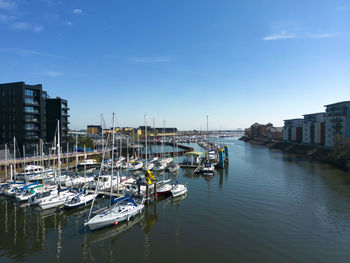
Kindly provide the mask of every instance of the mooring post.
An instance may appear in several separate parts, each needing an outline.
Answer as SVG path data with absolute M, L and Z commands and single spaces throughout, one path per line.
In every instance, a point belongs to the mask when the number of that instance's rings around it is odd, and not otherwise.
M 156 200 L 157 194 L 157 185 L 155 181 L 154 186 L 154 197 Z

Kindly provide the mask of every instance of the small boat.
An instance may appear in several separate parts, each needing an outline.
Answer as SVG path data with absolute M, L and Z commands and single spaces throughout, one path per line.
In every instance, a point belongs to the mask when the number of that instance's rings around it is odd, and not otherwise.
M 97 194 L 89 194 L 85 192 L 81 193 L 79 193 L 76 195 L 69 197 L 68 198 L 65 203 L 64 206 L 65 209 L 70 209 L 82 207 L 88 205 L 86 204 L 90 204 L 96 195 Z
M 166 196 L 171 194 L 171 191 L 173 187 L 174 186 L 168 183 L 166 183 L 164 184 L 158 188 L 156 189 L 157 195 L 158 196 Z
M 80 169 L 89 168 L 96 167 L 98 164 L 96 160 L 94 159 L 87 159 L 83 161 L 78 164 L 78 168 Z
M 168 169 L 167 167 L 168 171 L 172 173 L 177 171 L 181 168 L 180 167 L 179 165 L 175 163 L 171 163 L 168 167 Z
M 217 157 L 215 149 L 212 149 L 208 151 L 208 160 L 211 161 L 218 159 L 217 158 Z
M 18 202 L 28 201 L 30 197 L 34 196 L 37 193 L 42 191 L 42 189 L 43 185 L 41 184 L 39 185 L 38 185 L 24 189 L 23 191 L 17 193 L 15 197 Z
M 131 218 L 142 212 L 144 205 L 144 199 L 139 198 L 135 197 L 125 196 L 114 200 L 114 205 L 109 208 L 104 209 L 104 210 L 96 215 L 85 223 L 84 225 L 89 227 L 90 230 L 94 230 L 112 225 L 116 225 L 120 222 L 127 220 L 127 222 Z
M 215 169 L 214 165 L 211 163 L 207 161 L 203 164 L 201 171 L 204 174 L 213 174 Z
M 43 201 L 50 199 L 58 195 L 58 190 L 56 186 L 55 186 L 48 188 L 44 190 L 45 189 L 41 189 L 44 191 L 40 192 L 39 192 L 32 196 L 28 199 L 28 204 L 31 205 L 36 205 L 42 202 Z
M 135 171 L 141 169 L 143 167 L 143 163 L 140 161 L 134 161 L 129 168 L 129 171 Z
M 45 210 L 46 209 L 54 208 L 59 207 L 65 204 L 65 203 L 68 198 L 73 196 L 76 195 L 76 192 L 73 192 L 67 189 L 64 190 L 59 192 L 57 196 L 49 198 L 49 199 L 42 200 L 39 205 L 41 209 Z
M 30 181 L 42 180 L 45 176 L 45 178 L 49 178 L 53 177 L 53 169 L 45 169 L 44 167 L 36 165 L 26 165 L 24 168 L 23 172 L 16 175 L 17 180 Z
M 171 189 L 171 193 L 172 197 L 177 197 L 183 195 L 187 193 L 187 186 L 182 184 L 177 184 Z
M 168 165 L 164 162 L 158 161 L 157 162 L 153 169 L 155 171 L 164 171 L 166 169 L 166 165 Z
M 144 172 L 145 171 L 152 170 L 154 167 L 154 163 L 146 161 L 145 162 L 145 163 L 143 167 Z

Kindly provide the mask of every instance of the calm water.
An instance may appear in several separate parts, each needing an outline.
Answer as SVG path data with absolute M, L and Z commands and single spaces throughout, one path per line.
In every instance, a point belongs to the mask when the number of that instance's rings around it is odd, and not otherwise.
M 190 170 L 183 170 L 179 172 L 180 181 L 188 183 L 189 194 L 182 200 L 165 199 L 147 207 L 144 214 L 127 223 L 94 232 L 87 231 L 82 224 L 88 210 L 80 210 L 72 212 L 63 211 L 49 215 L 45 215 L 30 207 L 23 208 L 4 198 L 0 198 L 0 262 L 20 261 L 33 262 L 66 261 L 161 262 L 190 262 L 331 262 L 350 262 L 350 180 L 349 175 L 323 164 L 313 163 L 297 157 L 231 139 L 225 139 L 229 147 L 230 159 L 229 168 L 220 171 L 211 179 L 199 175 L 193 176 Z

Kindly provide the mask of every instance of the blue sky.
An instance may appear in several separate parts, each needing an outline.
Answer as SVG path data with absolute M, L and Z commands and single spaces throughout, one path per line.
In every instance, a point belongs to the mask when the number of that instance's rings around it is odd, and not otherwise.
M 144 114 L 147 113 L 149 124 L 154 117 L 157 126 L 162 126 L 165 119 L 167 126 L 175 126 L 181 129 L 197 129 L 206 127 L 206 115 L 209 114 L 209 128 L 215 129 L 244 128 L 255 122 L 283 125 L 283 119 L 299 117 L 303 114 L 324 111 L 323 105 L 350 99 L 350 1 L 324 0 L 297 1 L 293 0 L 259 0 L 253 1 L 215 0 L 176 0 L 113 0 L 106 1 L 0 0 L 0 82 L 24 81 L 29 84 L 41 83 L 52 97 L 59 96 L 67 99 L 71 109 L 70 128 L 85 128 L 87 124 L 99 124 L 101 112 L 109 124 L 112 117 L 112 112 L 117 112 L 117 125 L 128 126 L 143 125 Z

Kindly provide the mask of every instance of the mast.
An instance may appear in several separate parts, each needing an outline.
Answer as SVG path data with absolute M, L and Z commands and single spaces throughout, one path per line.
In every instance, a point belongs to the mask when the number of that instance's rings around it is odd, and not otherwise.
M 76 130 L 76 136 L 75 151 L 76 160 L 75 165 L 75 170 L 77 174 L 78 172 L 78 134 Z
M 58 119 L 57 124 L 57 145 L 58 159 L 57 158 L 58 164 L 58 175 L 60 187 L 61 187 L 61 183 L 60 179 L 61 173 L 61 159 L 60 150 L 61 152 L 60 145 L 60 124 Z
M 23 145 L 23 172 L 25 168 L 25 145 Z
M 209 142 L 209 136 L 208 123 L 208 115 L 206 115 L 207 125 L 207 139 Z
M 111 166 L 111 175 L 110 192 L 110 207 L 112 207 L 112 197 L 113 187 L 113 183 L 114 161 L 114 148 L 115 130 L 115 113 L 113 113 L 113 120 L 112 129 L 113 127 L 112 134 L 112 149 Z M 117 187 L 118 189 L 118 184 Z M 118 183 L 118 180 L 117 181 Z
M 14 136 L 13 141 L 14 146 L 13 144 L 14 158 L 14 179 L 16 180 L 17 179 L 16 176 L 16 156 L 15 143 L 16 141 Z
M 5 173 L 5 177 L 7 181 L 8 166 L 8 162 L 7 149 L 7 144 L 5 144 L 5 167 L 6 165 Z
M 86 183 L 86 147 L 84 143 L 84 186 Z
M 144 115 L 145 127 L 145 144 L 146 152 L 145 150 L 146 157 L 145 161 L 146 171 L 147 169 L 147 125 L 146 114 Z
M 66 171 L 68 175 L 69 168 L 69 164 L 68 160 L 69 162 L 68 156 L 69 146 L 69 142 L 67 142 L 67 146 L 66 157 Z

